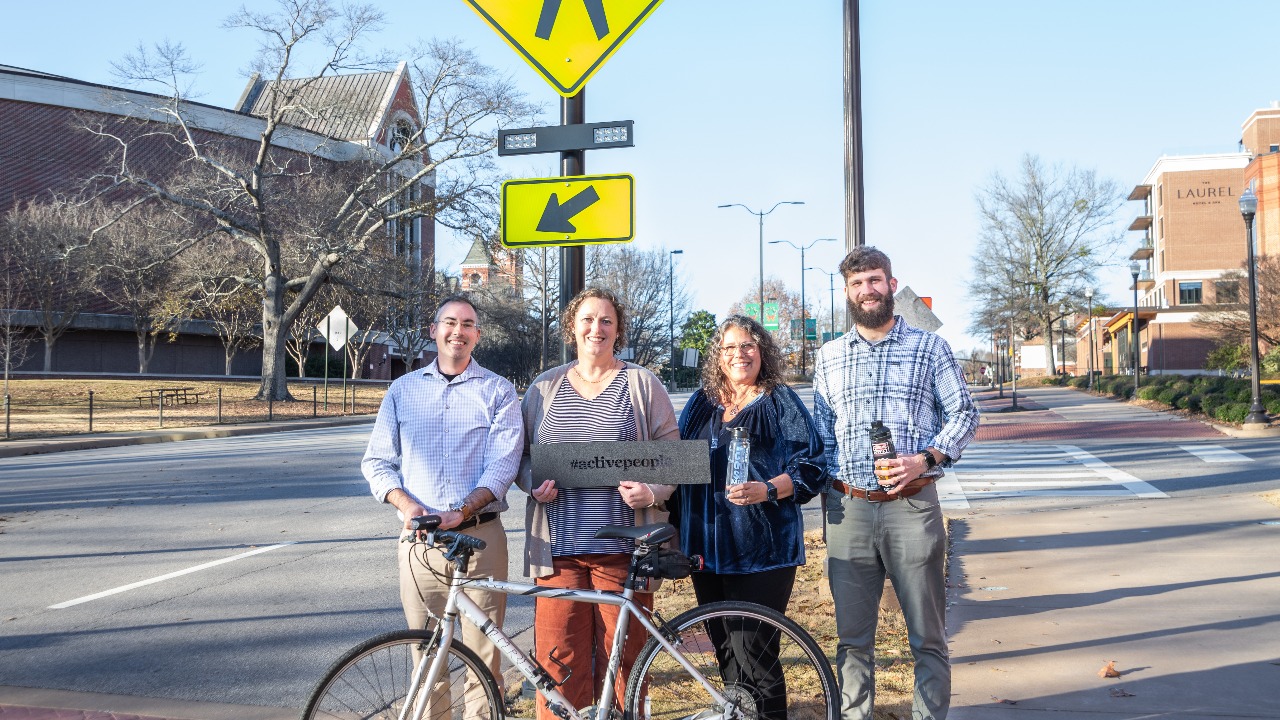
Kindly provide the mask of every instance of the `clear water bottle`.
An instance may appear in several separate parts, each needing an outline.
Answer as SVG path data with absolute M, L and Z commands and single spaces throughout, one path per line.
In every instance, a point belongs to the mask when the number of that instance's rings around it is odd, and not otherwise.
M 728 462 L 726 480 L 726 485 L 734 485 L 744 483 L 749 479 L 749 464 L 750 440 L 747 428 L 743 427 L 736 427 L 731 429 L 731 437 L 728 447 Z

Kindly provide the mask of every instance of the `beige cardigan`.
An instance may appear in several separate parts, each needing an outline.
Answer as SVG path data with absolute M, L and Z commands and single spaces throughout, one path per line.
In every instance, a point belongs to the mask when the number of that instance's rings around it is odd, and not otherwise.
M 525 426 L 523 455 L 516 483 L 527 495 L 524 575 L 533 578 L 545 577 L 553 573 L 550 528 L 545 506 L 532 497 L 532 472 L 530 456 L 531 437 L 536 439 L 540 424 L 553 402 L 559 384 L 574 365 L 576 361 L 547 371 L 538 376 L 526 391 L 522 403 L 522 412 Z M 670 399 L 660 380 L 650 370 L 626 362 L 625 371 L 636 420 L 638 440 L 679 440 L 679 432 L 675 412 Z M 650 485 L 657 506 L 636 510 L 636 525 L 667 521 L 667 513 L 662 507 L 675 488 L 669 485 Z

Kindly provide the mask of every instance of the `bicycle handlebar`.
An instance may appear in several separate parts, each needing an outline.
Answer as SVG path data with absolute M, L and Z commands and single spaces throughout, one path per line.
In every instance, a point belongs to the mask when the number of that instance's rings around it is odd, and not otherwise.
M 486 546 L 485 541 L 459 532 L 437 529 L 442 519 L 436 515 L 416 516 L 410 520 L 410 529 L 415 531 L 431 533 L 433 542 L 442 545 L 448 545 L 454 548 L 462 547 L 474 550 L 483 550 Z

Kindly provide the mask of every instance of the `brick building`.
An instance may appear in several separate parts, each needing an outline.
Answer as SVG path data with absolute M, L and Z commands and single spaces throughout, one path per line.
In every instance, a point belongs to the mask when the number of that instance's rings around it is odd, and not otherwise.
M 96 136 L 83 128 L 94 123 L 116 128 L 140 121 L 164 130 L 145 111 L 167 100 L 158 96 L 0 64 L 0 213 L 20 204 L 75 192 L 88 177 L 103 171 L 116 148 L 112 140 Z M 333 167 L 369 155 L 370 149 L 392 154 L 421 123 L 404 63 L 393 71 L 286 81 L 309 83 L 308 94 L 333 100 L 332 105 L 347 111 L 320 116 L 299 114 L 287 118 L 288 130 L 277 135 L 274 144 L 283 155 Z M 134 373 L 139 368 L 132 319 L 104 298 L 89 308 L 54 346 L 52 369 L 57 372 Z M 200 103 L 184 103 L 186 119 L 199 142 L 219 145 L 233 152 L 255 153 L 265 124 L 263 113 L 267 84 L 254 76 L 233 110 Z M 184 324 L 174 343 L 158 343 L 148 371 L 163 374 L 222 374 L 223 346 L 208 325 L 197 321 Z M 396 254 L 418 269 L 434 267 L 434 222 L 416 219 L 387 227 L 388 242 Z M 181 164 L 183 147 L 157 133 L 155 138 L 130 147 L 130 160 L 157 172 Z M 261 371 L 261 357 L 252 350 L 234 358 L 232 374 L 255 375 Z M 20 369 L 37 371 L 42 365 L 42 351 L 38 346 Z M 407 190 L 413 200 L 431 195 L 432 179 Z
M 1139 268 L 1137 283 L 1139 362 L 1144 372 L 1156 374 L 1204 372 L 1205 358 L 1218 342 L 1193 322 L 1211 305 L 1241 303 L 1245 287 L 1237 278 L 1246 256 L 1243 225 L 1237 201 L 1246 187 L 1246 169 L 1252 157 L 1249 152 L 1230 153 L 1160 158 L 1128 198 L 1143 205 L 1128 230 L 1143 233 L 1138 247 L 1129 257 Z M 1100 357 L 1098 368 L 1105 372 L 1132 372 L 1133 303 L 1120 298 L 1115 311 L 1101 322 L 1101 341 L 1095 327 L 1095 351 Z M 1077 325 L 1077 341 L 1081 356 L 1088 357 L 1087 322 Z

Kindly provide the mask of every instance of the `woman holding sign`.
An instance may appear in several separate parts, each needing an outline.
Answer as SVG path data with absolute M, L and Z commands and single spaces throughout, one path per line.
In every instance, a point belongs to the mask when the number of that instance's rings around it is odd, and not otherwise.
M 711 485 L 680 485 L 668 503 L 673 524 L 678 528 L 683 553 L 703 555 L 706 571 L 693 573 L 693 586 L 699 604 L 727 600 L 750 601 L 786 613 L 798 566 L 806 563 L 800 506 L 825 490 L 826 475 L 822 444 L 809 413 L 796 393 L 783 382 L 783 358 L 770 333 L 753 318 L 735 314 L 722 322 L 708 344 L 702 368 L 702 385 L 687 402 L 679 420 L 681 439 L 706 439 L 710 445 Z M 777 638 L 761 638 L 739 628 L 710 629 L 725 682 L 753 689 L 760 717 L 785 717 L 785 691 L 781 673 L 776 673 Z M 745 436 L 749 445 L 734 465 L 731 447 Z M 734 651 L 750 655 L 741 662 L 734 659 Z
M 677 440 L 679 435 L 672 403 L 658 378 L 645 368 L 619 360 L 615 353 L 625 345 L 626 310 L 610 291 L 587 287 L 568 304 L 561 319 L 565 342 L 575 344 L 578 360 L 540 374 L 526 391 L 522 404 L 525 427 L 525 451 L 517 484 L 530 495 L 526 510 L 525 572 L 541 586 L 592 589 L 622 592 L 633 547 L 631 540 L 595 539 L 596 530 L 607 525 L 633 526 L 666 520 L 663 506 L 673 487 L 626 481 L 618 487 L 558 487 L 552 478 L 534 485 L 529 445 L 567 442 Z M 559 682 L 568 679 L 560 689 L 576 707 L 586 707 L 598 697 L 611 647 L 619 608 L 538 597 L 535 608 L 535 658 Z M 622 698 L 631 664 L 648 637 L 637 622 L 629 631 L 614 700 Z M 556 720 L 539 694 L 538 720 Z M 652 592 L 635 595 L 637 603 L 652 607 Z

